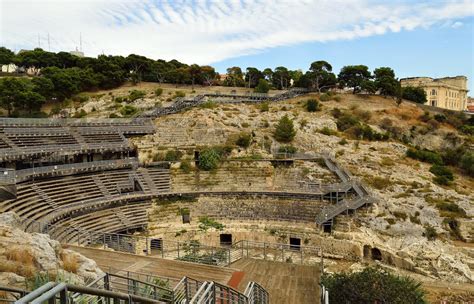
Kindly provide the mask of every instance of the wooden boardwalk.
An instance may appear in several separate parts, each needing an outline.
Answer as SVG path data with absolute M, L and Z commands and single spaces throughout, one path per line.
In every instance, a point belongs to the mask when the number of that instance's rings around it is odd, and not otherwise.
M 249 281 L 254 281 L 258 283 L 268 291 L 270 296 L 270 303 L 275 304 L 285 304 L 289 303 L 308 304 L 316 304 L 320 303 L 319 293 L 320 295 L 319 286 L 320 276 L 319 267 L 315 266 L 300 265 L 296 264 L 252 259 L 242 259 L 230 265 L 233 268 L 239 269 L 244 272 L 243 278 L 240 282 L 237 289 L 242 290 L 245 288 Z
M 95 261 L 103 271 L 109 271 L 109 269 L 129 271 L 169 278 L 179 281 L 182 277 L 187 276 L 200 281 L 211 280 L 226 285 L 231 278 L 233 273 L 238 270 L 232 268 L 215 266 L 164 259 L 147 256 L 143 256 L 105 250 L 73 246 L 68 246 L 73 250 L 78 252 Z
M 319 284 L 320 276 L 319 267 L 252 259 L 242 259 L 234 263 L 229 267 L 221 267 L 163 259 L 155 257 L 143 256 L 84 247 L 68 246 L 72 249 L 96 261 L 99 267 L 106 272 L 110 269 L 135 272 L 169 278 L 176 282 L 184 276 L 188 276 L 201 281 L 210 280 L 227 285 L 231 285 L 243 293 L 249 281 L 255 281 L 264 287 L 270 293 L 270 303 L 275 304 L 283 303 L 306 304 L 319 304 Z

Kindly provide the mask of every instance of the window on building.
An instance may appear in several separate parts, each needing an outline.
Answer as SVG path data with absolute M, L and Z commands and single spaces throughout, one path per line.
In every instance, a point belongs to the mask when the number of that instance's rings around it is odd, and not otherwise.
M 436 95 L 436 91 L 437 90 L 433 89 L 432 88 L 431 95 Z

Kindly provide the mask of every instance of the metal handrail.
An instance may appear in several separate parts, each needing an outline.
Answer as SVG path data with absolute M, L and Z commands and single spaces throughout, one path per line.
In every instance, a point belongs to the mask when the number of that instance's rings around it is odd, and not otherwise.
M 137 158 L 125 158 L 124 159 L 96 161 L 79 163 L 67 164 L 50 166 L 38 167 L 27 169 L 17 170 L 15 173 L 15 182 L 17 183 L 22 182 L 28 180 L 33 177 L 38 176 L 52 175 L 54 176 L 72 174 L 83 171 L 94 171 L 115 169 L 120 168 L 137 167 L 139 163 Z M 0 167 L 0 176 L 2 171 L 5 171 Z

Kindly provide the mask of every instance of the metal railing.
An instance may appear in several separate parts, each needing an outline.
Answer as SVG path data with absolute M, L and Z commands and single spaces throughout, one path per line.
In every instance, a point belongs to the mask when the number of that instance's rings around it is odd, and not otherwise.
M 13 303 L 17 301 L 19 299 L 25 296 L 28 292 L 24 290 L 16 288 L 14 288 L 6 286 L 1 286 L 0 284 L 0 292 L 2 292 L 0 295 L 0 303 Z
M 11 175 L 13 174 L 15 183 L 17 183 L 29 180 L 34 177 L 56 176 L 60 176 L 73 174 L 86 172 L 90 172 L 123 168 L 138 167 L 138 159 L 134 158 L 126 158 L 122 159 L 97 161 L 78 163 L 47 166 L 18 170 L 0 168 L 0 181 L 3 180 L 2 176 Z
M 131 119 L 123 118 L 113 118 L 109 119 L 101 118 L 82 118 L 78 119 L 70 118 L 0 118 L 0 127 L 11 126 L 15 127 L 20 126 L 92 126 L 96 125 L 109 126 L 116 126 L 120 125 L 125 126 L 136 125 L 140 126 L 149 124 L 153 123 L 149 119 L 143 118 L 135 118 Z
M 88 303 L 109 303 L 113 300 L 113 303 L 164 303 L 161 301 L 128 293 L 125 293 L 90 287 L 73 285 L 64 283 L 55 283 L 49 282 L 16 301 L 19 304 L 25 304 L 29 303 L 34 304 L 41 304 L 45 302 L 65 304 L 74 303 L 79 303 L 83 302 Z M 76 300 L 72 296 L 76 296 Z M 79 298 L 84 297 L 84 300 Z
M 244 293 L 248 298 L 248 302 L 251 303 L 269 303 L 269 295 L 268 293 L 262 286 L 255 282 L 249 282 L 246 288 Z
M 232 244 L 231 257 L 231 261 L 236 261 L 242 258 L 248 258 L 287 262 L 298 264 L 314 264 L 316 260 L 315 258 L 322 258 L 318 261 L 322 261 L 323 253 L 322 247 L 276 243 L 261 242 L 246 240 L 242 240 Z

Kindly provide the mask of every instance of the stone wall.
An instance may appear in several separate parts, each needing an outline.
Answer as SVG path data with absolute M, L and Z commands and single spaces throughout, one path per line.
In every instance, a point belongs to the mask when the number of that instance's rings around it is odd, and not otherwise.
M 298 161 L 288 166 L 278 165 L 274 167 L 270 161 L 229 161 L 221 163 L 220 167 L 213 171 L 193 170 L 187 174 L 178 168 L 172 169 L 172 192 L 200 191 L 302 191 L 299 182 L 303 181 L 308 182 L 319 182 L 323 184 L 337 182 L 336 176 L 331 172 L 325 168 L 314 162 L 306 162 Z

